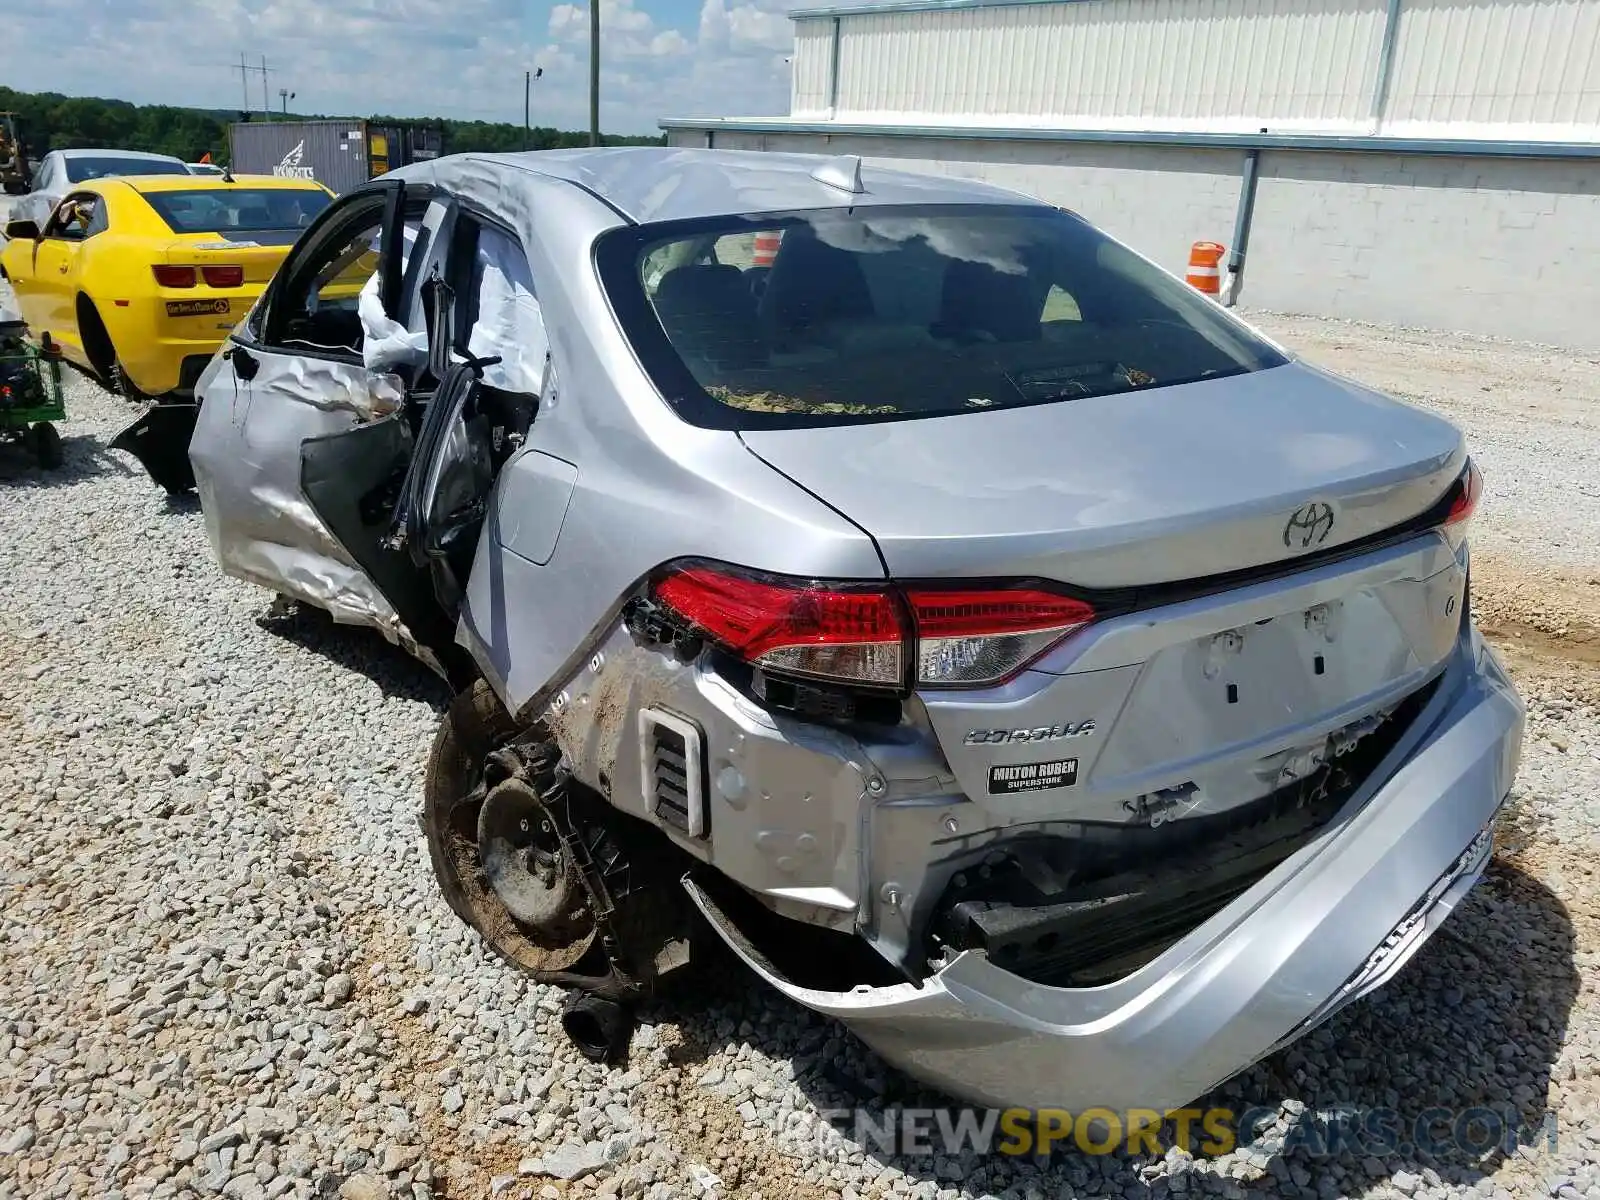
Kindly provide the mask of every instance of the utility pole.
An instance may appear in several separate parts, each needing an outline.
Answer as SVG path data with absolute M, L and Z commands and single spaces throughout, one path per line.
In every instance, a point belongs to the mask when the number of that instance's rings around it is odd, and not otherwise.
M 542 67 L 525 72 L 525 103 L 523 151 L 531 150 L 531 83 L 542 77 Z
M 291 91 L 286 88 L 280 88 L 279 94 L 280 94 L 282 113 L 285 119 L 287 118 L 287 105 L 288 101 L 295 98 L 297 93 Z
M 600 146 L 599 99 L 600 71 L 600 19 L 599 0 L 590 0 L 590 35 L 591 47 L 590 80 L 590 146 Z
M 262 55 L 260 67 L 250 65 L 246 54 L 241 51 L 239 69 L 241 77 L 244 105 L 244 112 L 247 114 L 252 111 L 250 97 L 249 74 L 260 73 L 263 91 L 263 112 L 270 119 L 270 102 L 268 94 L 268 77 L 269 73 L 266 60 Z

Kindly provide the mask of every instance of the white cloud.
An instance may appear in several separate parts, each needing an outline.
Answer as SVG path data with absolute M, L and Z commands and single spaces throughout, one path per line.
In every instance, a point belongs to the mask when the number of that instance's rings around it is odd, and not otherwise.
M 569 39 L 573 40 L 587 36 L 587 10 L 571 4 L 557 4 L 552 7 L 548 22 L 548 33 L 550 37 L 559 40 Z
M 48 5 L 25 4 L 6 18 L 7 45 L 60 46 L 60 29 L 74 29 L 73 46 L 54 55 L 10 56 L 5 83 L 20 90 L 111 97 L 140 102 L 237 109 L 248 93 L 250 108 L 263 107 L 261 73 L 253 71 L 241 82 L 237 59 L 243 50 L 253 67 L 268 59 L 267 103 L 276 110 L 280 86 L 298 94 L 292 108 L 331 115 L 437 116 L 521 122 L 523 72 L 537 65 L 545 72 L 532 91 L 534 119 L 540 124 L 582 129 L 587 124 L 588 6 L 581 3 L 555 3 L 541 23 L 531 13 L 527 0 L 208 0 L 54 0 Z M 674 115 L 757 115 L 787 112 L 791 27 L 782 10 L 790 0 L 705 1 L 697 29 L 679 29 L 663 18 L 655 0 L 601 0 L 602 126 L 613 132 L 656 132 L 659 117 Z
M 699 37 L 701 44 L 708 47 L 717 46 L 725 47 L 729 40 L 729 18 L 724 0 L 704 0 L 700 14 Z
M 651 55 L 658 57 L 673 56 L 692 52 L 693 46 L 684 35 L 675 29 L 667 29 L 656 34 L 650 41 L 649 48 Z
M 791 48 L 793 43 L 792 23 L 785 13 L 764 10 L 751 5 L 739 5 L 728 11 L 730 39 L 735 47 L 775 50 Z
M 651 33 L 655 24 L 648 14 L 636 8 L 631 0 L 602 0 L 600 11 L 603 51 L 609 39 L 618 38 L 630 43 Z M 552 8 L 549 21 L 549 35 L 554 38 L 568 40 L 586 40 L 589 36 L 590 11 L 588 7 L 569 4 L 558 4 Z

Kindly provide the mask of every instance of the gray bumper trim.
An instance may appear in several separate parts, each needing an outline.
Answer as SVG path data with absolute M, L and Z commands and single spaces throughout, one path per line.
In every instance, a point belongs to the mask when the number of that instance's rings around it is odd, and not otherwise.
M 794 1000 L 838 1019 L 891 1062 L 960 1098 L 1001 1106 L 1175 1110 L 1393 977 L 1478 879 L 1493 847 L 1488 832 L 1511 784 L 1520 753 L 1523 707 L 1499 665 L 1475 634 L 1460 643 L 1437 696 L 1401 743 L 1376 779 L 1324 833 L 1223 910 L 1137 972 L 1103 988 L 1061 989 L 1038 985 L 992 965 L 982 953 L 966 952 L 923 983 L 831 993 L 800 988 L 774 975 L 723 932 L 750 967 Z

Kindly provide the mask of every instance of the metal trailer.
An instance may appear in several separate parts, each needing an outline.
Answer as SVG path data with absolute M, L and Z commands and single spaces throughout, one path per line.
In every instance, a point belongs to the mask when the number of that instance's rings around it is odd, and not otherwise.
M 394 168 L 442 154 L 442 135 L 437 128 L 381 125 L 360 119 L 342 120 L 256 121 L 236 123 L 230 129 L 231 170 L 240 174 L 262 174 L 316 180 L 337 193 L 344 193 Z

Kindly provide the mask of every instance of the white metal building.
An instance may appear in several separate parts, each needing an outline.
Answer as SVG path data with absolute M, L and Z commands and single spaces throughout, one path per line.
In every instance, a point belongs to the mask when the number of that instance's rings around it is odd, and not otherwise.
M 912 0 L 796 12 L 790 116 L 783 118 L 682 118 L 662 121 L 673 144 L 856 153 L 910 168 L 977 176 L 1076 209 L 1171 267 L 1182 269 L 1190 242 L 1214 239 L 1230 246 L 1240 302 L 1251 306 L 1507 335 L 1600 348 L 1600 0 Z

